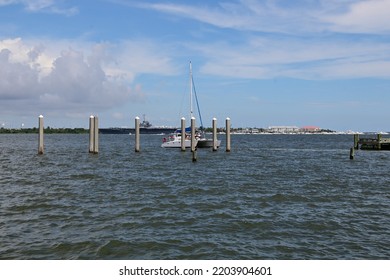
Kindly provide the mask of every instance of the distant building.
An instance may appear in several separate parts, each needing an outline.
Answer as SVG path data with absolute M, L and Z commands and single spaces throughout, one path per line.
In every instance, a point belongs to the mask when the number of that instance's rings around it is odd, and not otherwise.
M 306 126 L 304 127 L 303 128 L 302 126 L 301 131 L 306 132 L 317 132 L 321 130 L 321 128 L 320 127 L 312 126 Z
M 299 132 L 300 129 L 298 127 L 294 126 L 270 126 L 268 129 L 270 133 L 294 133 Z

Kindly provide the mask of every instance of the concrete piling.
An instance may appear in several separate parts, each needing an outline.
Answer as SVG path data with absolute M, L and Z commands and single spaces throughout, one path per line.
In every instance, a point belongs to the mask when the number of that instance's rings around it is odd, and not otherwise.
M 186 134 L 185 127 L 185 119 L 183 116 L 181 119 L 181 151 L 185 151 L 186 150 L 185 143 Z
M 191 119 L 191 147 L 192 157 L 192 161 L 196 161 L 197 159 L 196 150 L 195 133 L 195 119 L 193 116 Z
M 195 119 L 193 116 L 191 119 L 191 152 L 194 152 L 196 147 L 195 138 Z
M 41 114 L 39 117 L 39 129 L 38 146 L 38 154 L 43 154 L 44 152 L 44 135 L 43 137 L 44 133 L 44 128 L 43 117 Z
M 98 137 L 99 133 L 98 118 L 99 117 L 91 115 L 89 119 L 89 153 L 97 154 L 99 151 L 99 142 Z
M 135 152 L 140 152 L 140 118 L 137 116 L 135 119 Z
M 94 117 L 92 114 L 89 119 L 89 153 L 93 153 L 94 151 L 94 131 L 95 133 L 94 124 Z
M 226 152 L 230 152 L 231 150 L 231 134 L 230 136 L 231 123 L 230 118 L 226 118 Z
M 215 118 L 213 118 L 212 121 L 213 138 L 213 151 L 217 151 L 218 146 L 217 139 L 217 119 Z
M 99 152 L 99 131 L 98 118 L 96 115 L 94 118 L 94 148 L 93 153 L 96 154 Z

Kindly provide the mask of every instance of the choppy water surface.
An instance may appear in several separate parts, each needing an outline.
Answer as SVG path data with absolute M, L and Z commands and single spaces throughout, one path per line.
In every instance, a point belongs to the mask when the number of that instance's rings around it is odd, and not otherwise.
M 352 136 L 328 135 L 232 135 L 232 152 L 225 153 L 224 135 L 219 136 L 223 141 L 219 151 L 198 150 L 198 162 L 192 162 L 191 153 L 160 148 L 161 136 L 141 135 L 141 153 L 134 153 L 134 135 L 100 135 L 100 154 L 88 155 L 88 135 L 45 135 L 45 155 L 37 155 L 37 135 L 0 135 L 0 259 L 390 259 L 390 152 L 358 151 L 355 160 L 349 160 L 349 150 L 353 142 Z

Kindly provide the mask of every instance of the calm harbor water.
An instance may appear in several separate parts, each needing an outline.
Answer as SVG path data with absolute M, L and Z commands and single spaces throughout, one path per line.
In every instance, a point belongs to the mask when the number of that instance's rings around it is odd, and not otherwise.
M 198 150 L 198 162 L 192 162 L 190 153 L 160 148 L 162 135 L 141 135 L 141 153 L 134 153 L 134 135 L 100 135 L 100 154 L 94 155 L 88 154 L 88 135 L 45 135 L 45 155 L 37 155 L 37 135 L 0 135 L 0 259 L 390 259 L 390 151 L 357 151 L 355 160 L 349 160 L 349 149 L 353 143 L 353 135 L 232 135 L 232 152 L 225 153 L 224 135 L 220 135 L 222 146 L 219 151 Z

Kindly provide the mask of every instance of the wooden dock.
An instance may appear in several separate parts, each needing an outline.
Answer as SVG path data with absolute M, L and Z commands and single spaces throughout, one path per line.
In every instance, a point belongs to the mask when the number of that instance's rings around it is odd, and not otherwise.
M 360 138 L 358 134 L 354 134 L 354 148 L 356 149 L 369 150 L 390 150 L 390 138 L 383 138 L 381 134 L 377 134 L 377 138 Z

